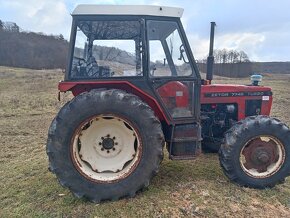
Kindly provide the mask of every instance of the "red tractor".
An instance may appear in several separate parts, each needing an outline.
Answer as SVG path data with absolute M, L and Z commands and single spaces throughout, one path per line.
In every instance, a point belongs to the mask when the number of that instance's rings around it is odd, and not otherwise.
M 60 92 L 72 92 L 75 97 L 64 105 L 52 122 L 48 134 L 47 153 L 49 157 L 49 169 L 55 174 L 62 185 L 68 188 L 78 197 L 84 197 L 95 202 L 103 200 L 115 200 L 125 197 L 134 197 L 137 191 L 148 186 L 151 179 L 158 171 L 163 155 L 163 147 L 166 146 L 171 160 L 195 159 L 201 152 L 203 147 L 219 150 L 220 164 L 227 177 L 241 186 L 260 188 L 272 187 L 278 183 L 283 182 L 290 172 L 290 132 L 288 127 L 277 119 L 269 117 L 272 101 L 271 88 L 257 85 L 261 77 L 253 78 L 253 85 L 212 85 L 213 45 L 214 24 L 212 24 L 210 53 L 208 60 L 208 71 L 206 80 L 202 80 L 180 20 L 184 9 L 153 6 L 115 6 L 79 5 L 72 14 L 73 18 L 69 51 L 69 59 L 64 80 L 59 83 Z

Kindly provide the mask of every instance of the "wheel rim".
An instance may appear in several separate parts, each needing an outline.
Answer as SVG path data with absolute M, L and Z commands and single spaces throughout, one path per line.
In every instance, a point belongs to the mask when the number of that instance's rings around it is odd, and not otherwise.
M 106 183 L 116 182 L 127 177 L 134 171 L 141 159 L 142 147 L 140 137 L 138 132 L 130 122 L 118 116 L 112 115 L 104 115 L 91 118 L 81 124 L 75 133 L 72 142 L 71 151 L 73 163 L 78 171 L 89 180 L 97 182 Z
M 241 151 L 240 156 L 240 163 L 244 172 L 250 176 L 254 178 L 266 178 L 271 176 L 279 170 L 283 164 L 285 159 L 285 150 L 283 145 L 280 140 L 272 136 L 266 135 L 268 136 L 261 136 L 253 138 L 247 142 Z

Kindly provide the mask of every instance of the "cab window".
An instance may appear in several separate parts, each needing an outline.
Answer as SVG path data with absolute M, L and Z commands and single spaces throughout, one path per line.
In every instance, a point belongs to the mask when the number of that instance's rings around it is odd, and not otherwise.
M 147 21 L 147 29 L 149 44 L 149 48 L 150 64 L 149 68 L 151 77 L 167 77 L 176 76 L 180 77 L 192 75 L 192 69 L 190 65 L 186 51 L 180 33 L 177 22 L 172 21 Z

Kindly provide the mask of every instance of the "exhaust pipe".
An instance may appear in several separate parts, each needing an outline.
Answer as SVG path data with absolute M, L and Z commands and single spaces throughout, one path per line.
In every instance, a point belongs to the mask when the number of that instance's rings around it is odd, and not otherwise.
M 211 22 L 210 40 L 209 55 L 207 59 L 207 69 L 206 80 L 210 81 L 209 82 L 210 85 L 213 78 L 213 72 L 214 58 L 213 54 L 214 40 L 214 33 L 216 24 L 215 22 Z

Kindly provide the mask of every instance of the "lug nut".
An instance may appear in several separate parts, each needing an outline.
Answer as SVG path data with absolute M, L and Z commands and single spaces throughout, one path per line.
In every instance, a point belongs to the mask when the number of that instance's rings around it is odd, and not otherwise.
M 99 145 L 102 145 L 101 141 L 100 143 L 99 141 Z
M 101 148 L 102 151 L 104 151 L 104 148 Z
M 111 149 L 114 151 L 117 149 L 113 148 Z
M 107 149 L 107 153 L 110 153 L 109 149 L 108 151 Z
M 108 139 L 110 136 L 110 134 L 108 134 L 107 137 Z
M 115 145 L 118 145 L 118 142 L 115 142 Z
M 117 138 L 114 136 L 113 139 L 114 140 Z
M 104 140 L 104 137 L 101 137 L 102 140 Z

